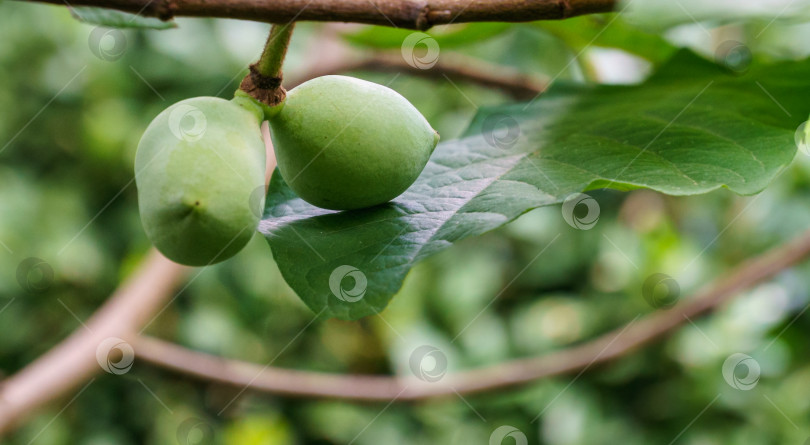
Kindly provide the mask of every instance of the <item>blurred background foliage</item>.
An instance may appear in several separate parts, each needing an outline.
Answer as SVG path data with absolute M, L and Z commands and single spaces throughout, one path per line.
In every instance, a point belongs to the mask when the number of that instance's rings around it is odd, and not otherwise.
M 384 314 L 354 322 L 331 320 L 310 324 L 314 316 L 282 281 L 265 241 L 259 236 L 233 260 L 193 272 L 193 281 L 146 332 L 204 352 L 276 366 L 336 373 L 409 374 L 408 357 L 421 344 L 435 345 L 447 356 L 450 372 L 558 350 L 623 325 L 654 310 L 641 296 L 642 282 L 654 272 L 675 277 L 684 297 L 744 259 L 794 236 L 810 225 L 810 159 L 800 151 L 792 166 L 758 197 L 738 197 L 724 190 L 698 197 L 672 198 L 649 192 L 593 192 L 602 209 L 598 224 L 587 232 L 568 227 L 557 207 L 539 209 L 490 234 L 463 242 L 417 266 Z M 810 434 L 810 365 L 806 315 L 810 266 L 803 264 L 744 294 L 709 317 L 691 321 L 661 343 L 578 376 L 563 376 L 508 390 L 415 403 L 380 404 L 298 399 L 255 394 L 234 389 L 187 378 L 138 362 L 126 375 L 100 375 L 63 412 L 67 399 L 39 412 L 3 443 L 13 444 L 158 444 L 187 443 L 251 445 L 322 444 L 487 444 L 494 429 L 506 424 L 521 430 L 532 444 L 803 444 Z M 90 37 L 94 26 L 76 22 L 66 8 L 8 2 L 0 4 L 0 345 L 0 374 L 11 375 L 81 326 L 143 258 L 150 246 L 140 226 L 133 176 L 134 153 L 141 133 L 155 115 L 175 101 L 204 94 L 229 98 L 261 48 L 268 25 L 224 20 L 179 19 L 177 28 L 164 31 L 125 29 L 125 47 L 110 61 L 95 55 Z M 810 54 L 810 26 L 794 21 L 752 21 L 715 27 L 690 23 L 656 34 L 606 14 L 548 23 L 452 25 L 431 30 L 444 55 L 458 53 L 555 81 L 620 83 L 640 81 L 679 47 L 689 47 L 709 57 L 727 39 L 742 41 L 761 62 L 803 58 Z M 413 102 L 447 141 L 462 132 L 478 108 L 514 100 L 500 92 L 466 83 L 385 73 L 355 72 L 356 76 L 389 85 Z M 297 77 L 317 64 L 325 46 L 344 45 L 356 52 L 397 51 L 408 31 L 376 27 L 302 23 L 295 33 L 285 73 Z M 738 351 L 753 356 L 761 366 L 761 379 L 752 391 L 740 391 L 727 384 L 720 371 L 725 358 Z M 27 292 L 17 283 L 17 266 L 28 257 L 42 258 L 54 271 L 54 283 L 44 292 Z

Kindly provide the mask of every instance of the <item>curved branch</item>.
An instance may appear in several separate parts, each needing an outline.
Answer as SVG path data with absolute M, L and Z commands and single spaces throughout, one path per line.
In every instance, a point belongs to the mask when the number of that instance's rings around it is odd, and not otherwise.
M 242 0 L 76 0 L 70 2 L 71 6 L 92 6 L 116 9 L 145 16 L 157 17 L 166 20 L 176 16 L 229 18 L 276 23 L 288 23 L 294 21 L 318 21 L 351 22 L 425 30 L 434 25 L 486 21 L 517 22 L 566 18 L 579 15 L 612 11 L 617 0 L 474 0 L 468 1 L 446 0 Z M 63 5 L 63 0 L 27 0 Z
M 101 342 L 110 337 L 127 339 L 161 309 L 186 268 L 172 262 L 153 250 L 139 268 L 86 323 L 86 329 L 81 327 L 65 340 L 19 372 L 0 382 L 0 434 L 13 428 L 14 424 L 40 406 L 63 395 L 102 370 L 96 359 L 96 350 Z
M 552 376 L 585 370 L 594 365 L 618 358 L 639 347 L 662 337 L 692 318 L 710 311 L 744 290 L 775 275 L 810 255 L 810 230 L 796 239 L 757 257 L 737 267 L 730 275 L 708 286 L 669 310 L 661 310 L 583 344 L 537 357 L 516 360 L 484 368 L 449 375 L 435 383 L 425 383 L 413 378 L 407 379 L 383 376 L 342 375 L 280 369 L 212 356 L 159 340 L 143 337 L 133 340 L 136 353 L 140 359 L 171 370 L 204 379 L 255 390 L 292 396 L 321 397 L 372 401 L 411 400 L 451 395 L 481 392 L 525 383 Z
M 523 73 L 510 67 L 492 64 L 484 61 L 457 54 L 451 54 L 443 55 L 431 69 L 422 69 L 409 65 L 400 56 L 393 54 L 378 53 L 367 58 L 357 60 L 348 56 L 330 63 L 318 64 L 309 72 L 288 82 L 285 86 L 290 89 L 309 79 L 335 73 L 359 71 L 404 72 L 410 75 L 426 78 L 437 78 L 441 79 L 445 76 L 451 79 L 468 82 L 485 87 L 499 89 L 519 100 L 530 99 L 544 91 L 547 86 L 547 81 Z

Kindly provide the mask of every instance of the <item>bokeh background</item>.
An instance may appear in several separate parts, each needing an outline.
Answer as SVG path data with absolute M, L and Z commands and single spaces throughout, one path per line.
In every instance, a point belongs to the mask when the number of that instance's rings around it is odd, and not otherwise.
M 673 198 L 646 191 L 592 193 L 601 206 L 598 223 L 588 231 L 567 225 L 558 206 L 535 210 L 497 231 L 463 242 L 418 265 L 383 315 L 350 322 L 331 320 L 314 323 L 291 343 L 314 316 L 282 280 L 266 242 L 259 234 L 236 258 L 206 269 L 149 328 L 147 333 L 201 351 L 263 364 L 293 368 L 338 373 L 408 374 L 410 353 L 423 344 L 435 345 L 447 358 L 449 372 L 547 353 L 587 340 L 655 310 L 642 296 L 642 282 L 658 272 L 677 280 L 681 299 L 748 257 L 789 239 L 810 226 L 810 158 L 800 150 L 793 164 L 761 195 L 742 198 L 724 190 L 697 197 Z M 485 394 L 413 403 L 354 403 L 245 393 L 220 413 L 239 390 L 184 377 L 137 361 L 125 375 L 100 375 L 68 408 L 64 399 L 38 412 L 2 443 L 107 445 L 197 443 L 245 445 L 328 444 L 488 444 L 493 430 L 506 424 L 520 430 L 531 444 L 804 444 L 810 436 L 810 346 L 808 317 L 800 315 L 809 302 L 810 267 L 805 264 L 781 273 L 774 281 L 752 288 L 712 315 L 690 322 L 663 341 L 607 365 L 594 367 L 578 377 L 564 376 Z M 230 97 L 261 49 L 269 25 L 228 20 L 179 19 L 177 28 L 164 31 L 125 29 L 101 39 L 92 37 L 95 26 L 76 21 L 66 8 L 3 1 L 0 14 L 0 376 L 15 373 L 78 328 L 137 266 L 150 248 L 139 221 L 132 166 L 139 137 L 152 118 L 171 103 L 193 96 Z M 441 57 L 461 54 L 545 81 L 621 83 L 641 81 L 680 46 L 735 64 L 805 58 L 810 52 L 810 27 L 799 20 L 754 20 L 720 26 L 690 23 L 662 32 L 645 31 L 622 19 L 599 15 L 552 23 L 455 25 L 430 31 L 441 46 Z M 479 108 L 516 100 L 503 92 L 465 82 L 359 70 L 351 75 L 386 84 L 410 99 L 447 141 L 462 132 Z M 406 30 L 300 23 L 294 36 L 284 73 L 291 78 L 303 76 L 337 48 L 355 57 L 380 52 L 397 55 Z M 758 382 L 747 392 L 733 387 L 720 371 L 725 360 L 735 352 L 751 356 L 761 368 Z M 40 258 L 54 274 L 43 289 L 27 289 L 18 278 L 19 266 L 29 258 Z M 743 42 L 730 55 L 719 50 L 728 40 Z

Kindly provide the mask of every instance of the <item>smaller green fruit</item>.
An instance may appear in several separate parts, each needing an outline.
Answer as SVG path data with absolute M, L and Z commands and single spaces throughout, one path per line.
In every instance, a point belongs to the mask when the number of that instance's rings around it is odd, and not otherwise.
M 289 91 L 280 111 L 267 115 L 281 175 L 296 194 L 307 202 L 319 207 L 338 210 L 364 208 L 390 201 L 406 190 L 417 178 L 425 166 L 440 137 L 417 109 L 398 93 L 384 86 L 350 77 L 329 75 L 308 81 Z
M 241 250 L 251 238 L 258 224 L 264 203 L 265 149 L 260 130 L 261 108 L 241 96 L 232 101 L 211 97 L 198 97 L 176 103 L 159 114 L 147 128 L 138 146 L 135 165 L 141 220 L 147 236 L 166 257 L 178 263 L 195 266 L 209 265 L 229 258 Z

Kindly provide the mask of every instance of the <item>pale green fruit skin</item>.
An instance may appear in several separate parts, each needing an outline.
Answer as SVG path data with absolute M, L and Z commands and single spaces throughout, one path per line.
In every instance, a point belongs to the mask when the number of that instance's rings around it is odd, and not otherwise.
M 185 265 L 200 266 L 211 264 L 230 258 L 246 245 L 254 233 L 263 210 L 264 194 L 265 149 L 260 130 L 261 110 L 238 105 L 234 102 L 214 97 L 197 97 L 176 103 L 159 114 L 147 128 L 139 144 L 135 161 L 136 180 L 142 224 L 150 241 L 169 259 Z
M 324 76 L 306 82 L 288 92 L 285 102 L 276 114 L 268 116 L 279 169 L 286 182 L 299 197 L 316 206 L 328 209 L 344 210 L 368 207 L 390 201 L 406 190 L 417 178 L 426 164 L 438 141 L 438 135 L 414 106 L 398 93 L 381 85 L 345 76 Z

